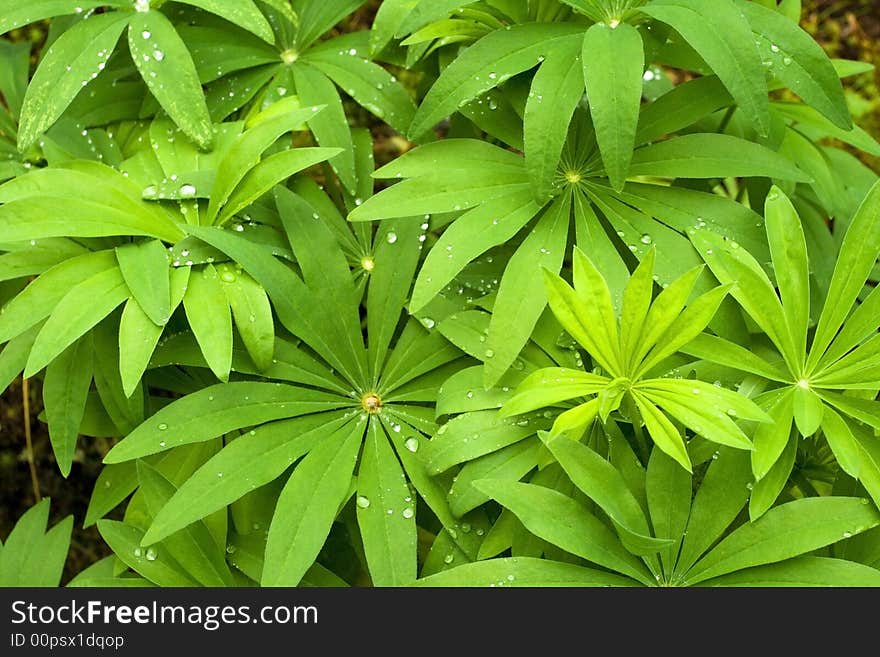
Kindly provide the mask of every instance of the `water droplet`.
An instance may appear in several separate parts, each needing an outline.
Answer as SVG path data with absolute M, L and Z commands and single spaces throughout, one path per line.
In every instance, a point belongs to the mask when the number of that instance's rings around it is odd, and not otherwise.
M 234 554 L 237 550 L 236 546 L 232 545 L 228 545 L 226 548 L 226 552 L 229 554 Z
M 640 242 L 645 245 L 650 245 L 653 241 L 651 236 L 647 234 L 643 234 L 640 239 Z
M 404 444 L 407 450 L 414 453 L 418 451 L 419 447 L 419 440 L 414 436 L 413 436 L 406 439 Z
M 454 554 L 452 553 L 448 553 L 444 558 L 444 563 L 447 564 L 451 564 L 454 560 Z
M 141 557 L 143 553 L 141 549 L 139 548 L 135 548 L 133 552 L 133 553 L 136 558 L 140 558 Z
M 179 191 L 181 196 L 186 197 L 192 197 L 196 195 L 197 191 L 196 187 L 190 184 L 185 184 L 181 186 Z
M 147 549 L 145 557 L 146 556 L 147 561 L 155 561 L 157 557 L 157 551 L 153 548 L 151 547 Z
M 168 429 L 168 425 L 164 423 L 160 423 L 157 427 L 159 431 L 164 431 Z
M 413 517 L 414 513 L 413 509 L 410 507 L 405 507 L 402 512 L 402 516 L 407 519 L 409 519 Z
M 843 537 L 844 539 L 851 538 L 853 534 L 851 532 L 847 531 L 843 532 Z
M 157 61 L 163 61 L 165 56 L 163 51 L 159 50 L 155 50 L 153 53 L 153 58 Z
M 356 503 L 359 508 L 364 509 L 368 508 L 370 505 L 370 501 L 366 496 L 359 495 L 356 500 Z
M 167 443 L 166 441 L 160 441 L 159 445 L 161 446 L 159 447 L 166 447 Z
M 488 348 L 485 352 L 485 357 L 488 358 L 492 358 L 496 355 L 495 354 L 494 350 Z
M 392 244 L 396 243 L 396 242 L 398 238 L 395 232 L 389 232 L 386 237 L 386 239 L 387 243 Z
M 142 33 L 142 38 L 146 40 L 151 38 L 151 32 L 147 30 L 144 30 Z
M 422 319 L 422 324 L 428 329 L 432 329 L 435 327 L 436 323 L 433 319 L 429 317 L 426 317 Z

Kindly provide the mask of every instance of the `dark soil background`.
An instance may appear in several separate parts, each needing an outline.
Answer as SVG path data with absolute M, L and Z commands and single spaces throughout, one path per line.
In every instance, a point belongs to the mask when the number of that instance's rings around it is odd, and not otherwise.
M 63 579 L 64 584 L 75 574 L 110 553 L 94 528 L 82 529 L 83 520 L 94 483 L 100 471 L 100 461 L 110 446 L 107 441 L 81 437 L 70 476 L 66 479 L 61 476 L 55 463 L 45 425 L 36 419 L 42 409 L 39 381 L 31 380 L 27 384 L 28 411 L 26 415 L 22 382 L 18 380 L 0 395 L 0 539 L 5 539 L 17 519 L 41 497 L 51 497 L 50 525 L 73 513 L 75 520 L 71 548 Z M 880 0 L 805 0 L 802 25 L 824 46 L 831 56 L 870 62 L 879 69 L 846 82 L 848 98 L 857 122 L 875 137 L 880 138 Z M 412 147 L 408 141 L 383 124 L 378 123 L 366 113 L 353 106 L 351 115 L 356 122 L 370 127 L 373 133 L 377 166 L 389 161 Z M 340 26 L 340 32 L 369 28 L 379 2 L 374 0 Z M 14 40 L 30 39 L 34 44 L 34 59 L 45 36 L 45 25 L 36 25 L 7 35 Z M 36 481 L 32 480 L 26 443 L 26 429 L 30 427 Z M 865 162 L 880 173 L 880 159 L 858 154 Z

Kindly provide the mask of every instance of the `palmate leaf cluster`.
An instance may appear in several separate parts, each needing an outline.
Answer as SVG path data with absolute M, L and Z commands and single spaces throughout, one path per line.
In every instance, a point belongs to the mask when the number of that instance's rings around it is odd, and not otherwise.
M 0 387 L 20 376 L 39 379 L 55 461 L 63 476 L 73 475 L 81 435 L 111 439 L 84 519 L 114 553 L 65 582 L 72 586 L 635 586 L 880 586 L 880 475 L 877 330 L 880 182 L 851 152 L 880 153 L 880 144 L 851 120 L 840 79 L 871 70 L 860 62 L 833 60 L 800 28 L 798 0 L 383 0 L 365 31 L 342 28 L 364 0 L 157 0 L 0 2 L 0 33 L 48 18 L 49 39 L 32 68 L 29 44 L 0 43 Z M 46 500 L 25 513 L 0 550 L 0 583 L 58 586 L 72 517 L 47 530 Z M 385 129 L 412 140 L 412 148 L 376 168 L 372 137 Z M 28 549 L 44 555 L 37 571 L 20 567 Z M 372 134 L 355 106 L 374 116 Z

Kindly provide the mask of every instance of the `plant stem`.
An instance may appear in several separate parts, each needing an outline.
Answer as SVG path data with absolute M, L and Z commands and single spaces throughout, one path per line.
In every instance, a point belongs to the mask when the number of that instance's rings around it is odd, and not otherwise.
M 24 422 L 24 427 L 26 443 L 26 455 L 29 467 L 32 486 L 36 503 L 41 501 L 41 493 L 35 465 L 31 431 L 30 403 L 29 398 L 29 386 L 27 378 L 22 378 L 22 394 Z

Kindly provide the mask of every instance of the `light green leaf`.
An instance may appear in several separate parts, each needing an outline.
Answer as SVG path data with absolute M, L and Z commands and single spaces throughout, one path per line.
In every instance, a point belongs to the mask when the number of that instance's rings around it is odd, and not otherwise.
M 271 367 L 274 353 L 275 335 L 274 321 L 269 299 L 264 289 L 251 277 L 245 272 L 235 272 L 233 267 L 221 264 L 218 268 L 220 280 L 239 333 L 252 360 L 260 371 L 266 371 Z
M 68 555 L 71 533 L 73 525 L 73 516 L 68 516 L 47 532 L 46 529 L 49 516 L 50 498 L 45 498 L 31 507 L 17 520 L 0 552 L 0 587 L 59 587 L 64 566 Z
M 659 449 L 677 462 L 686 472 L 691 473 L 693 469 L 684 441 L 679 430 L 660 409 L 655 406 L 647 396 L 636 393 L 633 397 L 636 402 L 640 414 L 651 437 Z
M 232 321 L 228 301 L 216 269 L 213 265 L 207 264 L 191 274 L 183 301 L 187 319 L 208 364 L 216 376 L 223 381 L 228 381 L 232 360 Z
M 810 313 L 809 266 L 806 243 L 801 223 L 796 210 L 787 196 L 778 188 L 774 186 L 768 194 L 765 209 L 766 226 L 776 280 L 789 328 L 798 349 L 805 352 Z
M 774 395 L 766 408 L 772 421 L 760 424 L 755 430 L 753 440 L 755 448 L 751 455 L 752 467 L 756 479 L 760 480 L 766 475 L 782 454 L 789 440 L 793 415 L 793 391 L 789 389 Z
M 118 268 L 113 268 L 91 276 L 74 286 L 56 306 L 38 334 L 30 353 L 24 376 L 30 377 L 51 362 L 69 346 L 101 321 L 128 298 L 128 290 Z
M 170 292 L 168 255 L 163 243 L 157 240 L 150 240 L 145 242 L 133 242 L 116 248 L 116 255 L 120 270 L 131 293 L 141 308 L 156 325 L 163 326 L 170 318 Z
M 352 137 L 341 99 L 334 84 L 320 71 L 305 63 L 300 63 L 292 68 L 297 93 L 301 102 L 305 105 L 318 106 L 326 106 L 323 110 L 315 113 L 307 122 L 318 143 L 325 148 L 340 148 L 340 152 L 330 159 L 331 165 L 347 190 L 352 193 L 356 193 L 357 185 Z
M 668 578 L 673 571 L 690 512 L 693 478 L 673 459 L 668 457 L 660 450 L 652 450 L 647 470 L 645 484 L 651 523 L 656 537 L 672 539 L 674 543 L 660 552 L 663 568 Z

